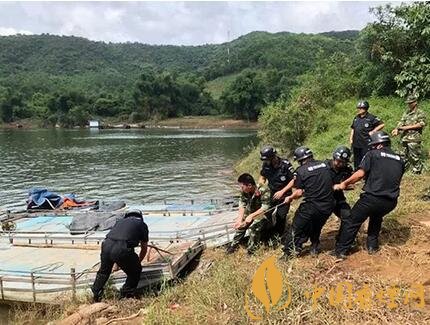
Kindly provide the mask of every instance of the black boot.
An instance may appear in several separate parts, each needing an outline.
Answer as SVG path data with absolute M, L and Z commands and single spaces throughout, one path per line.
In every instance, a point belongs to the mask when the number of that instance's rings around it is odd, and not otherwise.
M 374 255 L 381 249 L 378 247 L 368 247 L 368 254 L 370 255 Z
M 334 250 L 329 253 L 329 254 L 337 259 L 340 259 L 345 260 L 347 257 L 348 256 L 344 253 L 338 252 Z
M 92 287 L 91 290 L 93 294 L 93 302 L 96 303 L 101 301 L 103 294 L 103 290 L 101 290 L 97 292 L 94 291 Z
M 312 244 L 310 250 L 310 255 L 312 256 L 316 256 L 320 253 L 320 249 L 319 244 Z
M 238 244 L 234 245 L 229 245 L 226 250 L 226 254 L 232 254 L 236 252 L 238 250 L 239 246 Z

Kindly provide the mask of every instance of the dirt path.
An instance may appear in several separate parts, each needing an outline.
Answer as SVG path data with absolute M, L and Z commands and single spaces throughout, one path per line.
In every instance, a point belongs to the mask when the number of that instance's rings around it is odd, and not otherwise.
M 357 238 L 358 244 L 358 249 L 343 261 L 337 261 L 327 253 L 332 250 L 335 242 L 334 237 L 337 231 L 339 223 L 336 217 L 332 216 L 323 230 L 321 247 L 323 251 L 317 259 L 308 255 L 298 260 L 298 268 L 312 269 L 319 263 L 319 268 L 327 270 L 329 274 L 338 279 L 363 281 L 371 286 L 373 282 L 401 288 L 410 288 L 416 284 L 423 285 L 425 292 L 425 306 L 423 311 L 428 314 L 430 321 L 430 225 L 430 211 L 418 215 L 414 214 L 404 218 L 399 222 L 394 219 L 385 220 L 381 235 L 381 251 L 374 255 L 369 255 L 365 249 L 366 237 L 366 223 L 361 229 Z M 315 280 L 329 280 L 319 277 Z

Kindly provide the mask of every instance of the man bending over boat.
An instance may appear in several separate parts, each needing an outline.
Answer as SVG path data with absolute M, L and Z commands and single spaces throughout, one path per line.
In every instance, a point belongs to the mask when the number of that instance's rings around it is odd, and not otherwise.
M 234 226 L 236 232 L 232 242 L 227 249 L 227 254 L 231 254 L 235 252 L 244 238 L 247 230 L 249 229 L 249 237 L 247 245 L 248 254 L 251 255 L 256 251 L 261 240 L 263 233 L 269 229 L 272 223 L 265 217 L 264 212 L 269 208 L 270 202 L 270 190 L 264 185 L 257 186 L 254 179 L 250 174 L 245 173 L 239 176 L 238 181 L 241 191 L 239 202 L 239 213 Z
M 141 211 L 131 211 L 126 213 L 123 219 L 119 219 L 107 235 L 102 244 L 100 269 L 97 273 L 96 278 L 92 287 L 93 297 L 95 302 L 99 302 L 102 297 L 104 287 L 109 278 L 115 263 L 127 274 L 127 279 L 120 291 L 120 297 L 123 298 L 133 297 L 139 281 L 142 268 L 141 263 L 145 256 L 147 251 L 148 235 L 148 226 L 144 223 Z M 135 253 L 134 248 L 140 244 L 141 247 L 139 256 Z

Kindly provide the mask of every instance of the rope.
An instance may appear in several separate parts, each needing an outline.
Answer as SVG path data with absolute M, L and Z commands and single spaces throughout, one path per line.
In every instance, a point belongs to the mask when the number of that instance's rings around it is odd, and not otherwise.
M 267 213 L 272 212 L 271 216 L 272 218 L 272 222 L 274 225 L 276 221 L 275 219 L 278 207 L 279 207 L 287 203 L 283 202 L 279 204 L 258 214 L 254 217 L 256 217 L 267 214 Z
M 117 322 L 121 322 L 128 321 L 141 316 L 142 313 L 142 317 L 143 316 L 145 312 L 144 309 L 140 309 L 138 312 L 127 317 L 118 318 L 112 319 L 102 324 L 104 325 L 108 325 Z
M 47 270 L 48 271 L 52 271 L 59 268 L 60 267 L 64 265 L 64 263 L 62 262 L 54 262 L 56 263 L 51 263 L 38 267 L 32 269 L 31 272 L 38 272 Z
M 170 255 L 174 255 L 174 253 L 172 253 L 166 250 L 161 249 L 154 245 L 147 244 L 147 246 L 156 250 L 156 251 L 160 251 L 166 253 Z

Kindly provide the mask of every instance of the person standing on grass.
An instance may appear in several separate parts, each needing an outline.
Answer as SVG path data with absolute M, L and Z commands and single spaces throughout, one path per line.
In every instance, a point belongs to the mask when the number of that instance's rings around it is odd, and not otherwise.
M 351 151 L 345 146 L 339 146 L 334 150 L 333 155 L 333 159 L 325 161 L 329 166 L 333 181 L 334 184 L 338 184 L 345 180 L 351 176 L 353 172 L 353 170 L 349 163 L 351 156 Z M 337 235 L 335 239 L 338 239 L 343 228 L 350 218 L 351 208 L 346 199 L 344 192 L 339 190 L 334 192 L 335 205 L 333 211 L 333 212 L 341 221 L 340 227 Z
M 350 142 L 352 148 L 354 159 L 354 169 L 357 170 L 362 159 L 366 153 L 369 149 L 370 136 L 374 133 L 380 130 L 384 127 L 384 123 L 380 119 L 373 115 L 368 112 L 370 106 L 367 101 L 360 101 L 357 105 L 357 115 L 355 116 L 351 125 Z
M 311 239 L 311 247 L 310 251 L 311 255 L 317 255 L 319 252 L 319 240 L 322 228 L 333 210 L 334 204 L 333 187 L 333 181 L 329 166 L 326 162 L 314 160 L 312 151 L 306 147 L 298 147 L 294 153 L 294 159 L 299 162 L 300 166 L 296 169 L 294 183 L 295 191 L 289 196 L 285 197 L 285 203 L 289 204 L 294 200 L 303 196 L 304 200 L 297 209 L 292 222 L 291 228 L 287 230 L 285 234 L 284 251 L 284 258 L 288 259 L 301 253 L 303 244 Z
M 408 110 L 403 115 L 396 128 L 391 132 L 392 136 L 397 136 L 400 132 L 401 136 L 402 150 L 400 154 L 406 163 L 406 169 L 412 168 L 412 173 L 421 175 L 423 167 L 422 146 L 422 133 L 426 123 L 426 117 L 423 111 L 418 108 L 417 101 L 417 97 L 413 96 L 409 96 L 406 102 L 408 105 Z
M 405 169 L 405 165 L 401 157 L 393 152 L 390 147 L 390 139 L 388 134 L 383 131 L 379 131 L 371 135 L 371 140 L 370 145 L 372 149 L 364 157 L 357 171 L 350 177 L 339 184 L 334 185 L 334 190 L 344 190 L 350 185 L 355 183 L 364 178 L 365 178 L 364 192 L 361 194 L 359 199 L 352 208 L 349 220 L 342 229 L 334 251 L 332 253 L 335 257 L 344 259 L 349 251 L 361 226 L 368 217 L 369 219 L 367 238 L 367 250 L 370 255 L 375 254 L 379 249 L 379 241 L 378 239 L 381 228 L 383 217 L 393 210 L 396 206 L 400 191 L 400 184 Z
M 283 159 L 278 156 L 276 150 L 270 146 L 264 146 L 260 152 L 260 158 L 263 162 L 260 173 L 260 177 L 259 184 L 265 184 L 267 180 L 271 196 L 270 209 L 276 206 L 278 206 L 275 210 L 273 218 L 274 219 L 273 226 L 271 230 L 272 235 L 281 237 L 284 234 L 288 212 L 290 207 L 289 204 L 279 204 L 283 203 L 286 196 L 291 195 L 291 190 L 286 187 L 294 177 L 294 170 L 292 164 L 287 159 Z

